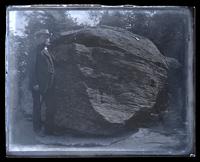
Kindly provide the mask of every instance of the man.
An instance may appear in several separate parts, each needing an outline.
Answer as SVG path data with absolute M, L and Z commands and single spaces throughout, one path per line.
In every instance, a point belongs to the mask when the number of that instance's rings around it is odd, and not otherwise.
M 37 43 L 37 47 L 35 51 L 35 57 L 32 58 L 32 66 L 30 76 L 30 87 L 32 92 L 33 104 L 33 128 L 36 133 L 40 133 L 41 131 L 42 126 L 41 113 L 41 107 L 43 100 L 46 105 L 46 112 L 45 117 L 46 115 L 45 126 L 45 133 L 49 134 L 53 133 L 54 127 L 54 117 L 55 109 L 54 104 L 55 106 L 54 99 L 54 67 L 53 58 L 50 54 L 48 50 L 48 46 L 50 45 L 50 34 L 48 30 L 47 29 L 43 29 L 35 33 L 35 38 Z

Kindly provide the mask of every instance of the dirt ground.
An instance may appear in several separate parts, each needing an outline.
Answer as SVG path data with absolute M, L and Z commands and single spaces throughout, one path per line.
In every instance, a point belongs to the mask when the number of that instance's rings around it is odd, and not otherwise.
M 8 150 L 11 152 L 27 151 L 29 152 L 39 152 L 45 155 L 45 150 L 47 154 L 47 152 L 56 151 L 52 154 L 57 154 L 57 153 L 61 155 L 67 152 L 71 155 L 90 155 L 88 154 L 103 155 L 110 154 L 114 155 L 118 153 L 127 155 L 128 154 L 132 155 L 133 154 L 183 154 L 188 151 L 185 146 L 187 134 L 185 134 L 183 130 L 179 129 L 175 130 L 165 129 L 160 123 L 156 126 L 149 128 L 139 128 L 138 130 L 128 134 L 126 136 L 122 135 L 118 135 L 117 137 L 97 138 L 87 138 L 75 137 L 71 135 L 55 136 L 40 135 L 36 135 L 32 128 L 32 122 L 31 118 L 27 118 L 21 117 L 21 119 L 14 125 L 18 125 L 12 128 L 9 132 L 9 141 Z

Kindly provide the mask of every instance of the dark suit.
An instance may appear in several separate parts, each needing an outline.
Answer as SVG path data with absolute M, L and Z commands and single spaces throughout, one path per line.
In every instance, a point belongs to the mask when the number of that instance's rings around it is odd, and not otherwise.
M 54 66 L 52 58 L 47 49 L 43 48 L 46 46 L 42 45 L 36 49 L 36 57 L 33 64 L 32 71 L 30 78 L 30 84 L 32 92 L 33 100 L 33 127 L 35 132 L 39 132 L 41 129 L 42 124 L 41 115 L 41 97 L 42 99 L 46 105 L 46 115 L 45 128 L 47 132 L 49 132 L 53 130 L 54 122 L 55 111 L 54 86 Z M 34 90 L 34 88 L 32 88 L 36 85 L 40 86 L 38 90 Z
M 33 120 L 33 128 L 36 133 L 38 133 L 41 129 L 42 124 L 41 115 L 41 109 L 40 96 L 40 92 L 34 89 L 34 86 L 38 85 L 38 78 L 36 72 L 37 67 L 36 63 L 38 59 L 38 55 L 39 56 L 41 51 L 44 47 L 44 45 L 42 44 L 36 48 L 32 50 L 29 56 L 29 88 L 32 94 L 33 104 L 33 112 L 32 116 Z

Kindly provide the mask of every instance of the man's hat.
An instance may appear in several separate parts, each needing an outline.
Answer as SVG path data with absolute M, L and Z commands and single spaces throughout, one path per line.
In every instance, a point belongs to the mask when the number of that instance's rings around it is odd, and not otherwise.
M 40 30 L 36 32 L 35 31 L 35 35 L 36 37 L 40 35 L 49 35 L 50 36 L 49 30 L 47 29 L 42 29 Z

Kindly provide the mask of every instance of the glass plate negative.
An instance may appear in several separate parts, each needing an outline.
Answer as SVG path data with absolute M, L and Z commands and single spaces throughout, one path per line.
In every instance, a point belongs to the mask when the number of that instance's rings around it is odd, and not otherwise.
M 195 55 L 194 50 L 195 46 L 194 31 L 195 21 L 194 8 L 190 7 L 168 6 L 117 6 L 85 5 L 34 5 L 30 6 L 11 6 L 7 7 L 6 40 L 6 149 L 8 156 L 27 156 L 31 157 L 40 156 L 50 157 L 93 156 L 195 156 L 195 99 L 194 92 L 195 80 L 194 71 Z

